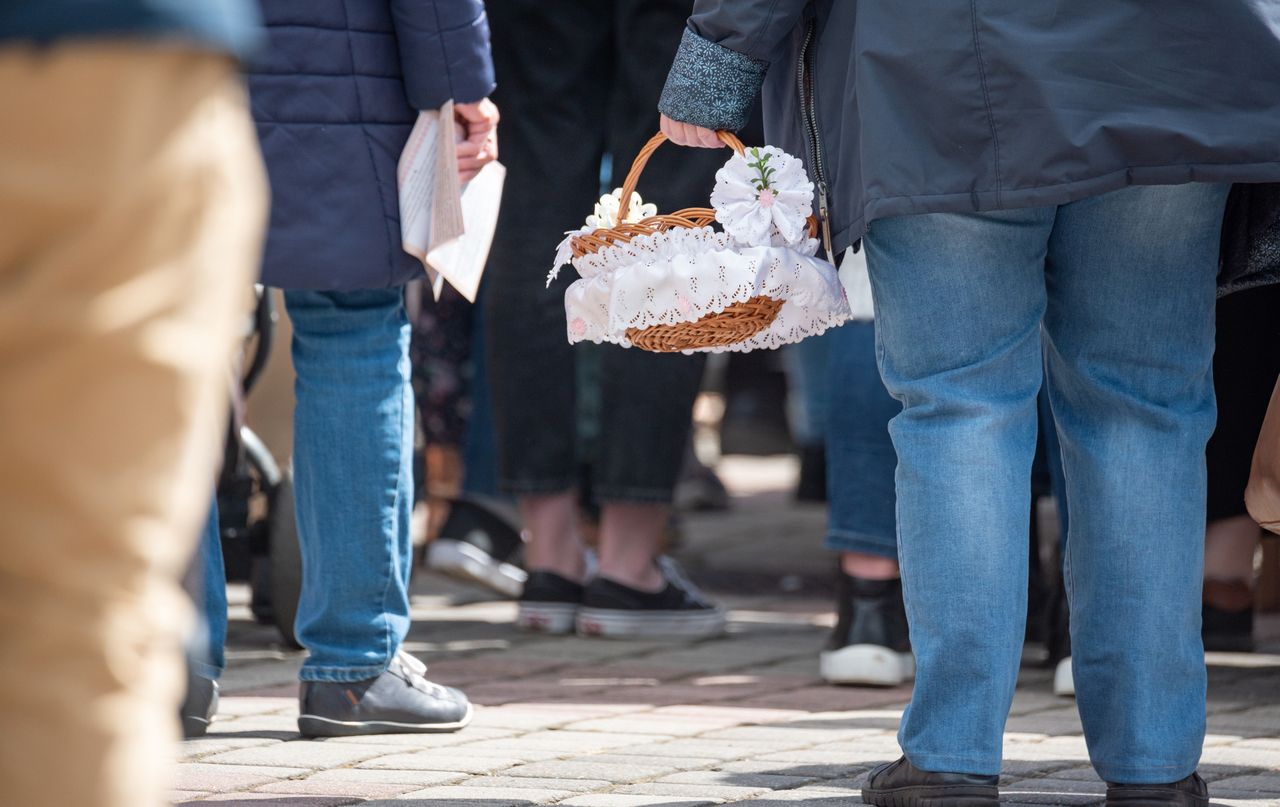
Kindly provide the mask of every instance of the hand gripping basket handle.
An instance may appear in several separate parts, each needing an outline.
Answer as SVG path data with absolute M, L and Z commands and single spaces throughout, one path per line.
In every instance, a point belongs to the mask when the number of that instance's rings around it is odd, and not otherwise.
M 625 220 L 629 207 L 630 198 L 634 192 L 640 177 L 650 157 L 657 148 L 668 139 L 664 133 L 660 132 L 652 137 L 638 153 L 623 183 L 620 201 L 618 219 Z M 738 154 L 743 154 L 745 150 L 743 143 L 732 133 L 724 130 L 720 130 L 716 132 L 722 143 L 731 148 Z

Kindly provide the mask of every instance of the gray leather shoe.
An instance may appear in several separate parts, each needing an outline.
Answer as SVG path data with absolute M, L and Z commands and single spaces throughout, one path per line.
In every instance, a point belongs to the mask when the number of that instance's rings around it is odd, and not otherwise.
M 184 701 L 180 708 L 180 717 L 184 739 L 191 739 L 205 736 L 210 725 L 216 715 L 219 699 L 219 689 L 216 681 L 198 675 L 188 669 L 187 678 L 187 689 Z
M 400 650 L 385 672 L 376 678 L 357 682 L 303 682 L 300 691 L 299 731 L 305 737 L 322 737 L 398 733 L 453 732 L 465 727 L 472 718 L 473 708 L 463 692 L 432 683 L 425 678 L 426 664 Z

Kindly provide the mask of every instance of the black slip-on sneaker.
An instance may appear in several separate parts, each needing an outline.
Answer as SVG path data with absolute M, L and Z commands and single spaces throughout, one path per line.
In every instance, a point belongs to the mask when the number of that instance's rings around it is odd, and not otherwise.
M 864 580 L 840 572 L 838 595 L 838 622 L 826 648 L 820 655 L 820 675 L 829 683 L 849 685 L 896 686 L 914 678 L 915 666 L 911 648 L 900 580 Z
M 476 582 L 508 597 L 519 597 L 528 577 L 520 565 L 523 543 L 519 527 L 498 506 L 478 497 L 463 496 L 449 501 L 449 512 L 438 537 L 427 545 L 426 561 L 430 568 L 470 582 Z
M 473 710 L 466 696 L 458 690 L 434 684 L 425 678 L 426 665 L 404 651 L 399 651 L 385 672 L 375 678 L 357 682 L 303 682 L 300 689 L 300 711 L 298 729 L 307 738 L 400 733 L 429 733 L 458 731 L 471 721 Z
M 727 619 L 724 609 L 706 598 L 683 574 L 673 561 L 664 557 L 656 562 L 666 583 L 659 592 L 647 592 L 635 589 L 604 577 L 596 577 L 586 588 L 576 622 L 578 632 L 583 635 L 617 638 L 666 637 L 701 638 L 719 635 L 724 631 Z
M 523 630 L 552 634 L 567 634 L 574 630 L 576 618 L 584 596 L 584 587 L 560 575 L 547 571 L 536 571 L 529 574 L 518 603 L 517 626 Z
M 881 765 L 872 771 L 862 792 L 863 802 L 880 807 L 999 807 L 999 776 L 958 773 L 920 771 L 903 756 L 897 761 Z
M 1143 785 L 1107 784 L 1106 807 L 1166 807 L 1173 805 L 1180 807 L 1206 807 L 1209 803 L 1208 786 L 1196 772 L 1177 782 L 1167 784 Z

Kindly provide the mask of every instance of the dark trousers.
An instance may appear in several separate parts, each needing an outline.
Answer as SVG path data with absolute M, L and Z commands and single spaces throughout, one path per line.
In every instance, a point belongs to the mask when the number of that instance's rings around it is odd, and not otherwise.
M 502 487 L 515 495 L 564 492 L 579 483 L 577 364 L 583 351 L 567 343 L 563 292 L 576 273 L 567 268 L 549 290 L 544 287 L 554 249 L 566 230 L 579 228 L 599 197 L 602 178 L 610 188 L 620 186 L 636 152 L 658 128 L 656 102 L 692 5 L 688 0 L 502 0 L 489 7 L 502 122 L 499 131 L 501 158 L 508 171 L 502 211 L 489 262 L 487 332 Z M 701 357 L 655 354 L 608 345 L 600 347 L 598 440 L 591 461 L 591 489 L 600 501 L 667 502 L 677 479 L 703 366 Z M 727 152 L 684 149 L 667 144 L 654 156 L 639 186 L 641 195 L 664 212 L 707 203 L 716 170 L 728 157 Z M 611 156 L 612 177 L 602 177 L 602 159 Z
M 1219 300 L 1217 307 L 1217 342 L 1213 370 L 1218 412 L 1217 427 L 1207 446 L 1208 480 L 1207 520 L 1211 521 L 1245 515 L 1244 492 L 1248 482 L 1254 449 L 1280 368 L 1280 286 L 1264 286 L 1237 292 Z

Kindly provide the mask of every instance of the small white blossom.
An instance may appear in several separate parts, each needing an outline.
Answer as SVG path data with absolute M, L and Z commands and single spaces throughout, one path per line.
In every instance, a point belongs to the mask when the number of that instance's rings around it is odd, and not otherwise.
M 612 193 L 602 196 L 595 206 L 593 215 L 588 216 L 586 220 L 586 226 L 592 229 L 615 227 L 618 222 L 618 214 L 621 204 L 622 188 L 617 188 Z M 634 191 L 630 197 L 629 210 L 623 221 L 633 223 L 657 215 L 656 204 L 644 204 L 639 194 Z

